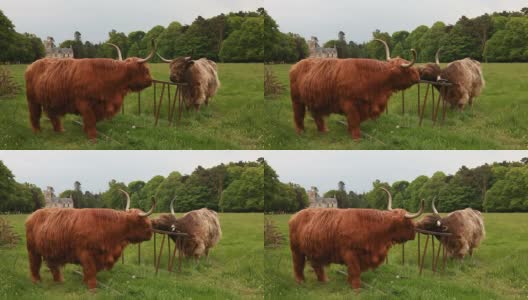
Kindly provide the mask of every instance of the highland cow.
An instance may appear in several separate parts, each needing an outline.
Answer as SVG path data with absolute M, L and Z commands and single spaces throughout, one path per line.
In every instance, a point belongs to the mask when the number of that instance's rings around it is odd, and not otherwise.
M 440 92 L 443 98 L 453 107 L 464 108 L 466 104 L 472 105 L 475 97 L 480 96 L 482 90 L 485 86 L 485 82 L 480 63 L 474 59 L 467 58 L 449 63 L 444 69 L 440 68 L 439 54 L 440 48 L 435 55 L 435 64 L 430 63 L 420 68 L 420 75 L 421 79 L 431 81 L 446 81 L 453 84 L 445 89 L 435 86 Z
M 124 98 L 129 91 L 135 92 L 140 91 L 150 86 L 152 81 L 148 66 L 146 62 L 153 57 L 155 46 L 153 42 L 153 48 L 150 54 L 144 59 L 136 58 L 128 58 L 123 61 L 118 47 L 112 44 L 118 50 L 119 60 L 99 58 L 72 59 L 68 58 L 64 59 L 46 58 L 40 59 L 28 66 L 25 73 L 27 99 L 31 125 L 35 133 L 41 131 L 40 118 L 43 111 L 47 114 L 52 124 L 54 131 L 59 132 L 64 131 L 60 118 L 68 113 L 78 114 L 82 116 L 84 130 L 90 139 L 95 142 L 97 137 L 96 122 L 110 118 L 120 111 Z
M 412 220 L 422 214 L 424 205 L 422 200 L 420 209 L 417 213 L 411 214 L 402 209 L 392 209 L 392 197 L 389 191 L 384 189 L 388 196 L 388 211 L 367 209 L 307 208 L 292 216 L 289 222 L 289 233 L 295 279 L 299 283 L 305 280 L 304 273 L 305 262 L 309 260 L 319 281 L 328 281 L 323 267 L 332 263 L 348 265 L 348 282 L 355 289 L 359 289 L 361 284 L 360 274 L 369 269 L 374 269 L 383 263 L 391 246 L 396 243 L 402 243 L 415 238 L 415 226 Z
M 25 223 L 28 255 L 32 281 L 37 282 L 41 280 L 40 269 L 43 260 L 45 261 L 53 276 L 54 281 L 63 282 L 63 276 L 60 269 L 66 264 L 80 264 L 83 269 L 85 283 L 92 290 L 96 288 L 96 274 L 102 270 L 110 270 L 121 255 L 128 243 L 139 243 L 150 239 L 152 235 L 152 224 L 148 217 L 154 210 L 156 201 L 152 197 L 152 207 L 147 213 L 137 209 L 129 209 L 130 199 L 127 193 L 127 202 L 126 211 L 119 211 L 111 209 L 101 209 L 49 208 L 39 209 L 29 216 Z
M 171 214 L 162 214 L 159 218 L 152 221 L 153 228 L 165 231 L 185 233 L 188 235 L 180 244 L 176 244 L 181 248 L 179 250 L 187 257 L 193 257 L 197 259 L 204 255 L 208 257 L 210 249 L 214 247 L 219 241 L 222 235 L 218 214 L 214 211 L 204 208 L 198 210 L 194 210 L 186 213 L 180 218 L 176 217 L 173 206 L 174 198 L 170 204 Z M 176 236 L 170 236 L 175 241 L 176 243 Z
M 419 82 L 419 71 L 413 67 L 416 60 L 416 52 L 412 48 L 413 60 L 410 62 L 401 58 L 391 58 L 389 47 L 384 41 L 375 39 L 385 45 L 387 61 L 379 61 L 371 59 L 353 59 L 311 58 L 302 60 L 292 67 L 289 74 L 291 95 L 296 131 L 300 134 L 304 129 L 304 120 L 306 109 L 310 111 L 320 132 L 327 132 L 324 118 L 333 113 L 344 114 L 347 118 L 349 132 L 354 139 L 360 139 L 360 123 L 366 120 L 377 118 L 386 108 L 388 100 L 394 92 L 406 89 Z
M 474 249 L 478 247 L 485 236 L 485 231 L 483 217 L 479 211 L 469 208 L 463 210 L 459 210 L 449 213 L 445 218 L 440 216 L 435 206 L 433 198 L 432 204 L 433 214 L 427 216 L 417 224 L 417 228 L 435 232 L 451 233 L 451 236 L 436 236 L 445 247 L 449 256 L 460 259 L 465 257 L 468 253 L 471 257 Z
M 182 93 L 187 108 L 193 106 L 197 111 L 202 104 L 208 105 L 210 99 L 216 94 L 220 84 L 218 77 L 216 63 L 210 60 L 203 58 L 196 60 L 192 60 L 191 57 L 182 57 L 170 60 L 164 58 L 158 54 L 161 60 L 170 64 L 170 81 L 177 83 L 185 83 L 186 85 L 182 86 Z

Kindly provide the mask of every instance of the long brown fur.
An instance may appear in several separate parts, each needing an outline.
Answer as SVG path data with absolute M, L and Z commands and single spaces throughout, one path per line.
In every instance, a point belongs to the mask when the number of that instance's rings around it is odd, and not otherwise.
M 396 91 L 407 89 L 419 81 L 419 72 L 415 67 L 403 68 L 400 64 L 409 62 L 398 57 L 387 61 L 380 61 L 369 59 L 331 59 L 311 58 L 302 60 L 293 66 L 289 72 L 292 104 L 296 129 L 299 134 L 304 130 L 304 120 L 306 109 L 310 111 L 314 118 L 319 131 L 323 132 L 327 131 L 324 118 L 333 113 L 343 114 L 347 116 L 349 132 L 355 140 L 361 137 L 359 124 L 364 120 L 377 118 L 385 109 L 390 96 Z
M 55 281 L 64 281 L 60 268 L 68 263 L 79 264 L 83 267 L 84 281 L 90 289 L 96 289 L 96 273 L 102 270 L 110 270 L 121 255 L 125 247 L 130 243 L 139 243 L 150 239 L 152 235 L 152 224 L 148 217 L 142 217 L 138 215 L 141 211 L 133 208 L 127 212 L 107 209 L 44 208 L 36 211 L 28 217 L 25 223 L 27 244 L 32 282 L 41 281 L 40 269 L 43 259 L 51 271 Z
M 197 259 L 203 255 L 208 256 L 209 250 L 215 246 L 221 238 L 222 234 L 221 228 L 217 212 L 204 208 L 198 210 L 194 210 L 186 213 L 181 218 L 177 218 L 171 214 L 162 214 L 159 218 L 152 221 L 153 228 L 168 231 L 187 233 L 189 237 L 184 239 L 180 249 L 186 257 L 193 257 Z M 171 236 L 174 241 L 176 237 Z
M 170 80 L 173 82 L 183 82 L 188 85 L 182 87 L 183 96 L 187 107 L 193 106 L 198 110 L 202 104 L 208 105 L 210 99 L 216 94 L 220 84 L 218 77 L 216 63 L 210 60 L 203 58 L 196 60 L 192 60 L 188 58 L 181 57 L 172 61 L 170 64 Z
M 437 90 L 439 90 L 443 98 L 453 107 L 464 108 L 466 104 L 472 105 L 474 98 L 480 96 L 482 90 L 485 86 L 485 82 L 480 63 L 477 61 L 466 57 L 465 59 L 454 61 L 450 63 L 443 69 L 433 63 L 427 64 L 420 68 L 420 75 L 421 79 L 432 81 L 443 80 L 447 80 L 453 84 L 444 91 L 437 86 L 435 86 Z
M 481 241 L 485 238 L 484 220 L 480 212 L 467 207 L 466 209 L 455 211 L 442 218 L 440 215 L 434 214 L 426 216 L 424 219 L 417 223 L 417 227 L 426 230 L 438 232 L 448 232 L 453 234 L 449 237 L 437 237 L 446 248 L 449 256 L 460 259 L 465 257 L 468 253 L 472 257 L 473 250 L 479 246 Z
M 384 261 L 388 251 L 393 244 L 413 240 L 415 236 L 413 220 L 405 218 L 406 211 L 401 209 L 395 209 L 391 211 L 383 211 L 371 209 L 332 209 L 310 208 L 301 211 L 292 216 L 289 223 L 290 246 L 292 253 L 295 280 L 300 283 L 304 280 L 304 268 L 306 260 L 310 261 L 319 281 L 327 281 L 324 267 L 332 263 L 348 265 L 348 281 L 351 286 L 356 289 L 360 288 L 360 274 L 366 270 L 376 268 Z
M 95 140 L 97 135 L 96 122 L 113 117 L 121 108 L 125 95 L 131 91 L 139 91 L 151 85 L 152 80 L 147 64 L 137 62 L 138 58 L 129 58 L 124 61 L 120 61 L 109 59 L 63 59 L 46 58 L 35 61 L 27 68 L 25 73 L 27 102 L 28 102 L 31 124 L 34 132 L 41 131 L 40 121 L 42 110 L 48 115 L 56 132 L 64 131 L 60 118 L 68 113 L 79 114 L 83 117 L 84 130 L 90 139 Z

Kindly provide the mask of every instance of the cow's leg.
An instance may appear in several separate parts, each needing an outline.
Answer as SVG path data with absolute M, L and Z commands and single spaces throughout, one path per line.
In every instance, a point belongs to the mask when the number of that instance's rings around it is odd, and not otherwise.
M 97 135 L 96 124 L 96 117 L 94 112 L 87 102 L 81 102 L 81 103 L 78 108 L 80 114 L 81 114 L 83 121 L 83 128 L 89 139 L 90 139 L 94 142 L 96 142 Z
M 64 280 L 63 276 L 60 269 L 60 266 L 52 264 L 48 264 L 48 266 L 53 276 L 53 280 L 56 282 L 63 282 Z
M 313 114 L 314 120 L 318 129 L 318 131 L 323 133 L 328 132 L 328 130 L 326 126 L 325 121 L 323 116 L 319 114 Z
M 59 117 L 54 115 L 50 115 L 49 117 L 52 124 L 53 128 L 55 132 L 64 132 L 64 129 L 61 121 Z
M 348 279 L 347 279 L 349 283 L 354 289 L 358 289 L 361 287 L 361 283 L 360 276 L 361 272 L 359 262 L 356 256 L 353 252 L 348 252 L 345 256 L 345 264 L 347 265 L 348 273 Z
M 325 273 L 324 266 L 314 262 L 311 262 L 312 268 L 313 268 L 315 273 L 316 273 L 317 279 L 318 281 L 323 282 L 327 282 L 328 280 L 328 279 Z
M 354 105 L 350 102 L 346 102 L 345 106 L 343 110 L 346 113 L 348 125 L 348 130 L 353 139 L 357 140 L 361 138 L 360 125 L 361 120 L 359 112 Z
M 298 102 L 294 100 L 293 102 L 292 100 L 292 104 L 294 115 L 294 120 L 296 128 L 296 132 L 299 134 L 303 132 L 305 128 L 304 127 L 304 119 L 306 111 L 306 106 L 302 103 Z
M 90 290 L 95 291 L 97 284 L 96 276 L 97 272 L 97 269 L 96 264 L 90 253 L 84 252 L 80 257 L 80 263 L 83 268 L 83 276 L 84 274 L 83 280 Z
M 301 283 L 305 280 L 304 275 L 305 259 L 305 255 L 297 251 L 292 249 L 292 256 L 294 273 L 295 279 L 297 283 Z
M 39 281 L 41 281 L 40 272 L 41 265 L 42 263 L 42 259 L 41 255 L 34 253 L 36 252 L 28 251 L 29 260 L 32 282 L 35 283 Z
M 33 132 L 36 133 L 40 132 L 41 130 L 40 124 L 40 120 L 42 112 L 42 107 L 40 104 L 32 102 L 28 102 L 29 111 L 30 115 L 30 120 Z

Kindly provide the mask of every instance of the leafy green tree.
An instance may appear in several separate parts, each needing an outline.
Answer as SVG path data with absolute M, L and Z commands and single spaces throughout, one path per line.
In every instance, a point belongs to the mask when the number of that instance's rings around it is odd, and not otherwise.
M 243 62 L 258 62 L 264 60 L 264 49 L 262 45 L 263 41 L 263 27 L 264 19 L 261 17 L 252 17 L 246 19 L 243 23 L 240 29 L 233 32 L 224 41 L 221 48 L 219 56 L 222 61 Z
M 260 167 L 246 168 L 239 179 L 232 182 L 222 193 L 222 205 L 221 210 L 240 212 L 249 211 L 263 211 L 264 205 L 264 190 L 263 192 L 264 184 L 264 166 L 258 166 Z

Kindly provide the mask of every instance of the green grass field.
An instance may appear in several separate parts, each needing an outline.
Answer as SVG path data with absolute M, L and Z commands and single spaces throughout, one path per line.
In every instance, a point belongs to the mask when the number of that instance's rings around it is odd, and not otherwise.
M 288 72 L 291 65 L 275 65 L 271 66 L 278 78 L 287 88 L 284 94 L 273 100 L 266 100 L 266 124 L 270 124 L 266 129 L 266 138 L 265 147 L 273 149 L 475 149 L 528 149 L 528 82 L 528 64 L 482 64 L 487 85 L 472 109 L 468 107 L 464 112 L 448 110 L 445 124 L 433 126 L 431 115 L 431 98 L 429 98 L 422 127 L 420 127 L 417 109 L 417 87 L 414 86 L 405 92 L 405 116 L 401 114 L 402 106 L 401 93 L 394 94 L 389 103 L 389 112 L 376 120 L 370 120 L 360 124 L 363 137 L 360 142 L 353 141 L 348 134 L 346 126 L 339 121 L 346 121 L 345 116 L 333 115 L 326 121 L 330 132 L 323 134 L 317 132 L 314 122 L 308 113 L 305 119 L 306 132 L 299 136 L 295 134 L 289 89 Z M 425 85 L 422 85 L 421 96 L 425 94 Z
M 263 277 L 263 215 L 258 213 L 235 214 L 220 214 L 223 236 L 220 242 L 211 252 L 208 262 L 203 258 L 198 265 L 192 260 L 184 260 L 181 273 L 167 271 L 167 248 L 165 243 L 163 259 L 161 261 L 159 274 L 155 275 L 153 248 L 153 240 L 144 242 L 141 247 L 141 265 L 137 265 L 137 245 L 129 245 L 125 252 L 125 264 L 117 263 L 111 271 L 101 271 L 96 278 L 106 287 L 99 287 L 95 298 L 119 298 L 128 299 L 132 298 L 153 299 L 262 299 L 264 294 Z M 45 265 L 41 268 L 42 283 L 34 285 L 30 280 L 26 247 L 24 223 L 27 215 L 9 215 L 7 219 L 21 237 L 21 241 L 14 248 L 0 248 L 0 299 L 43 299 L 56 298 L 67 299 L 94 298 L 82 281 L 82 277 L 73 271 L 82 269 L 76 265 L 66 265 L 64 272 L 65 281 L 61 283 L 53 282 L 52 277 Z M 157 248 L 159 252 L 161 236 L 157 235 Z
M 264 115 L 263 88 L 263 64 L 218 64 L 221 87 L 209 107 L 203 107 L 198 113 L 193 110 L 184 111 L 180 125 L 170 127 L 168 120 L 167 98 L 164 99 L 159 124 L 155 128 L 153 113 L 153 88 L 145 89 L 141 95 L 141 115 L 137 116 L 137 93 L 130 93 L 125 100 L 125 115 L 118 114 L 111 120 L 99 122 L 97 128 L 100 134 L 97 144 L 90 143 L 78 122 L 82 119 L 78 116 L 68 114 L 64 120 L 65 133 L 60 134 L 53 132 L 50 121 L 45 116 L 41 119 L 42 129 L 41 134 L 34 135 L 29 124 L 28 111 L 25 95 L 24 71 L 27 65 L 16 65 L 6 66 L 23 89 L 16 97 L 0 99 L 0 149 L 259 149 L 265 147 L 262 131 L 265 124 L 262 115 Z M 151 73 L 154 79 L 168 81 L 168 64 L 150 64 Z M 158 99 L 161 89 L 157 89 Z
M 369 271 L 362 274 L 362 290 L 358 298 L 346 281 L 346 276 L 337 271 L 346 271 L 346 267 L 341 265 L 333 265 L 325 270 L 330 280 L 326 283 L 318 282 L 308 263 L 305 269 L 306 282 L 299 286 L 295 281 L 293 275 L 290 251 L 288 241 L 277 249 L 265 249 L 265 273 L 266 299 L 346 299 L 350 298 L 373 299 L 522 299 L 528 298 L 528 244 L 526 240 L 528 233 L 528 214 L 488 214 L 484 215 L 487 237 L 474 253 L 473 257 L 467 257 L 463 262 L 447 260 L 446 271 L 442 274 L 431 272 L 431 248 L 429 244 L 426 262 L 422 275 L 418 276 L 417 251 L 416 240 L 405 243 L 405 265 L 401 266 L 401 245 L 394 246 L 389 253 L 389 263 L 382 265 L 374 271 Z M 287 222 L 291 215 L 276 215 L 271 217 L 284 235 L 288 236 Z M 422 247 L 426 243 L 422 235 Z

